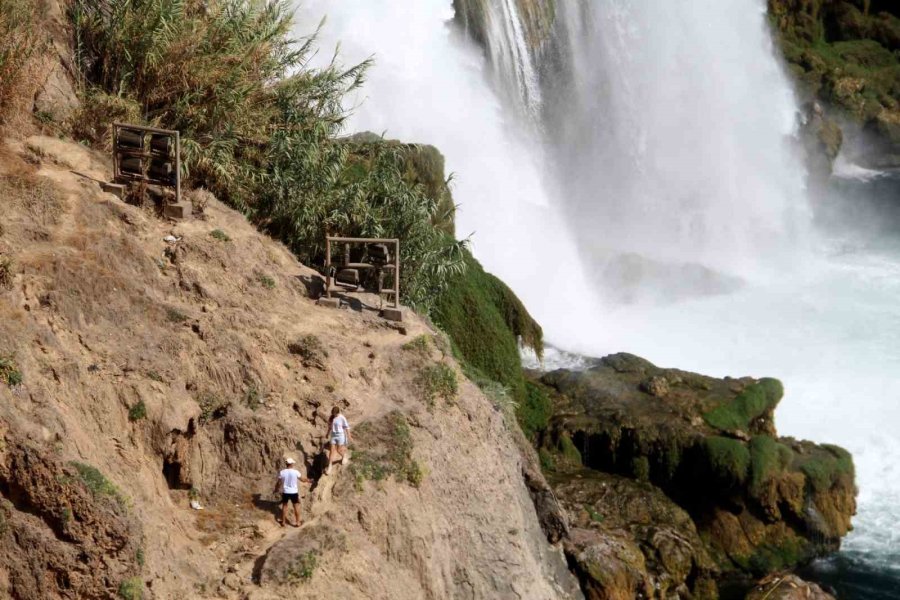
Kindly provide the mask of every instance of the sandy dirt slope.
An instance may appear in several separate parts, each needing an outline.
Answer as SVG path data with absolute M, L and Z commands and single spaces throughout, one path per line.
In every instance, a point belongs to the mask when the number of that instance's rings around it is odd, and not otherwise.
M 241 215 L 212 200 L 204 218 L 171 224 L 100 191 L 97 182 L 110 172 L 104 158 L 78 145 L 38 136 L 21 142 L 6 141 L 0 152 L 0 355 L 22 375 L 21 384 L 0 386 L 0 598 L 107 598 L 142 587 L 144 598 L 266 598 L 339 596 L 353 598 L 567 598 L 573 584 L 558 551 L 547 543 L 522 479 L 522 463 L 500 411 L 462 375 L 439 336 L 411 312 L 405 313 L 404 334 L 368 311 L 321 309 L 309 297 L 319 280 L 281 245 L 258 233 Z M 282 456 L 291 455 L 317 476 L 327 412 L 339 404 L 358 433 L 352 460 L 304 492 L 304 527 L 283 529 L 275 523 L 273 483 Z M 460 382 L 457 396 L 427 401 L 422 374 L 440 363 L 453 370 Z M 188 506 L 192 497 L 205 507 L 198 512 Z M 427 334 L 424 344 L 408 343 Z

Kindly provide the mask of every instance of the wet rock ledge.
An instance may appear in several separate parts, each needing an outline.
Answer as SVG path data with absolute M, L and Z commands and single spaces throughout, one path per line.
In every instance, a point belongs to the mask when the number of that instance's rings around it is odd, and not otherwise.
M 725 580 L 754 580 L 789 569 L 837 550 L 855 512 L 854 466 L 850 454 L 840 447 L 777 436 L 773 413 L 784 392 L 776 379 L 714 378 L 674 369 L 662 369 L 639 357 L 622 353 L 605 357 L 585 371 L 529 372 L 532 381 L 550 397 L 553 415 L 535 438 L 541 463 L 572 527 L 564 546 L 570 565 L 579 577 L 588 598 L 716 598 L 718 582 Z

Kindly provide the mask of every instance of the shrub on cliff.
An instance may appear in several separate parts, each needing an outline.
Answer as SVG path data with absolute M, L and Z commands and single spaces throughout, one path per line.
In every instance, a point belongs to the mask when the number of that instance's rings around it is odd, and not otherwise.
M 732 400 L 724 402 L 703 415 L 706 422 L 710 425 L 719 429 L 729 431 L 739 430 L 746 433 L 753 430 L 754 421 L 764 416 L 775 408 L 783 395 L 783 387 L 780 381 L 772 378 L 764 378 L 755 383 L 749 385 Z
M 88 84 L 84 95 L 95 104 L 137 107 L 144 122 L 180 130 L 188 180 L 245 212 L 261 226 L 284 240 L 307 265 L 321 260 L 326 230 L 348 236 L 401 237 L 402 287 L 408 303 L 426 310 L 448 276 L 462 272 L 461 244 L 431 224 L 447 201 L 424 182 L 412 180 L 407 174 L 409 164 L 394 146 L 374 144 L 361 169 L 351 146 L 337 139 L 346 117 L 342 104 L 345 93 L 362 85 L 369 61 L 343 69 L 335 61 L 318 70 L 307 65 L 315 49 L 315 34 L 297 42 L 290 37 L 293 22 L 289 0 L 216 0 L 200 3 L 171 0 L 76 0 L 70 12 L 76 35 L 77 60 Z M 97 144 L 106 142 L 105 123 L 81 128 L 95 131 Z

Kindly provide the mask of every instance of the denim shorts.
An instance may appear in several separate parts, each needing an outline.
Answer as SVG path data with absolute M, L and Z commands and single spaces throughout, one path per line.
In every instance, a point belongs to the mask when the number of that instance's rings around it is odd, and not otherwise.
M 339 433 L 331 433 L 330 443 L 336 446 L 346 446 L 347 444 L 346 435 L 343 431 Z

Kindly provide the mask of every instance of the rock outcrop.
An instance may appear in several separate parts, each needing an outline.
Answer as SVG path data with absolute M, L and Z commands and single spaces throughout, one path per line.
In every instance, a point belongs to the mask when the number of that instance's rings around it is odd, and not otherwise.
M 620 495 L 641 497 L 652 507 L 639 517 L 666 526 L 694 552 L 684 551 L 678 569 L 661 562 L 672 586 L 692 585 L 684 573 L 692 572 L 695 581 L 705 580 L 718 570 L 724 575 L 749 574 L 757 577 L 806 562 L 837 549 L 855 511 L 854 471 L 851 456 L 842 448 L 777 436 L 772 413 L 782 396 L 782 385 L 775 379 L 730 378 L 718 379 L 673 369 L 662 369 L 634 355 L 618 354 L 605 357 L 597 365 L 582 372 L 560 370 L 540 375 L 539 382 L 551 391 L 555 413 L 539 439 L 544 466 L 555 474 L 551 480 L 575 524 L 582 498 L 602 497 L 614 480 Z M 644 488 L 629 488 L 618 480 L 584 478 L 582 467 L 643 482 Z M 630 526 L 632 542 L 642 550 L 647 565 L 656 552 L 646 541 L 646 535 Z M 645 580 L 659 579 L 659 571 L 622 558 L 631 573 L 642 573 Z M 608 513 L 630 518 L 622 505 Z M 595 509 L 600 514 L 604 514 L 602 501 Z M 675 503 L 664 509 L 664 500 Z M 704 544 L 698 549 L 697 534 Z

